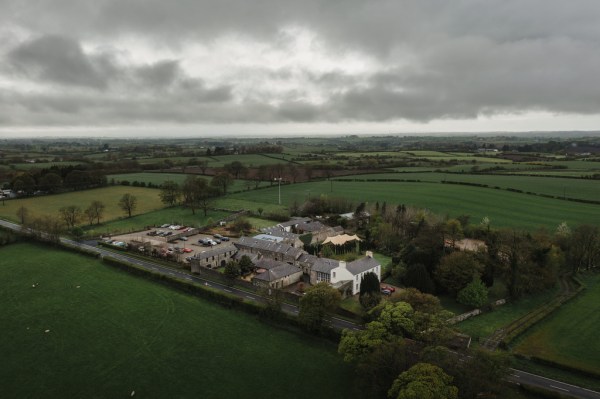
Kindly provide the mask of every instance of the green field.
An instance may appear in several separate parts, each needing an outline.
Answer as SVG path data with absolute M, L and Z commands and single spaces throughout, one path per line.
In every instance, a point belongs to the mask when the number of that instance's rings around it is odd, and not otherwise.
M 0 354 L 0 397 L 5 398 L 126 398 L 135 390 L 135 398 L 338 398 L 359 397 L 351 390 L 353 374 L 337 354 L 335 345 L 315 338 L 265 325 L 252 316 L 218 306 L 110 268 L 94 259 L 32 244 L 14 244 L 0 249 L 0 279 L 2 283 L 0 317 Z
M 420 180 L 426 182 L 440 182 L 444 181 L 455 182 L 462 182 L 488 185 L 491 188 L 496 187 L 517 189 L 526 192 L 530 192 L 554 196 L 591 200 L 600 200 L 600 182 L 592 180 L 563 178 L 555 178 L 531 176 L 489 175 L 467 174 L 453 174 L 434 173 L 388 173 L 350 176 L 345 176 L 344 179 L 350 179 L 354 178 L 367 180 L 374 179 L 391 179 Z
M 535 356 L 573 367 L 594 372 L 600 374 L 600 342 L 598 338 L 598 332 L 600 328 L 600 314 L 597 307 L 600 302 L 600 275 L 587 275 L 584 279 L 586 289 L 574 299 L 566 304 L 542 322 L 533 327 L 527 334 L 514 348 L 515 352 L 530 356 Z
M 485 313 L 471 318 L 457 324 L 455 326 L 459 331 L 468 335 L 475 339 L 484 339 L 490 336 L 493 332 L 519 318 L 554 298 L 557 293 L 557 289 L 523 298 L 515 302 L 508 302 L 507 304 L 497 307 L 494 311 Z
M 103 220 L 107 221 L 120 218 L 125 216 L 123 210 L 119 208 L 118 204 L 119 200 L 125 193 L 129 193 L 137 197 L 138 203 L 134 215 L 148 212 L 159 209 L 163 207 L 159 197 L 159 190 L 136 187 L 114 186 L 108 187 L 50 195 L 35 197 L 23 198 L 6 201 L 4 206 L 0 206 L 0 217 L 13 221 L 18 222 L 17 211 L 22 205 L 30 211 L 30 216 L 53 215 L 59 216 L 59 209 L 65 206 L 76 205 L 84 209 L 94 200 L 100 200 L 105 204 L 106 208 Z
M 282 204 L 289 205 L 295 200 L 301 203 L 307 198 L 322 195 L 344 197 L 359 202 L 397 204 L 404 204 L 428 209 L 440 215 L 458 216 L 462 214 L 470 215 L 472 223 L 479 223 L 485 215 L 490 219 L 493 227 L 515 227 L 529 229 L 544 227 L 554 230 L 561 222 L 566 221 L 569 225 L 574 226 L 584 223 L 600 224 L 600 205 L 585 204 L 485 188 L 435 183 L 414 183 L 315 181 L 314 182 L 285 185 L 281 187 Z M 278 190 L 275 186 L 270 188 L 229 195 L 223 201 L 230 203 L 234 202 L 247 209 L 255 209 L 260 206 L 265 209 L 278 208 Z

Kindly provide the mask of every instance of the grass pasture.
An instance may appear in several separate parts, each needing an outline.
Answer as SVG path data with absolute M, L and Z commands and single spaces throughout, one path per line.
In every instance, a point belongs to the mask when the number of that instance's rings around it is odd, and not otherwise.
M 600 303 L 600 275 L 596 274 L 587 276 L 583 279 L 586 286 L 585 290 L 574 299 L 564 305 L 549 317 L 532 328 L 514 347 L 515 352 L 529 356 L 534 356 L 576 368 L 600 374 L 600 342 L 597 338 L 600 327 L 600 313 L 598 313 L 598 303 Z
M 584 223 L 600 223 L 600 205 L 585 204 L 492 189 L 448 184 L 400 182 L 396 183 L 384 182 L 371 182 L 316 181 L 308 183 L 302 183 L 281 186 L 281 201 L 283 205 L 289 205 L 295 200 L 301 203 L 309 197 L 322 195 L 344 197 L 357 202 L 365 201 L 372 204 L 379 200 L 380 204 L 385 201 L 389 204 L 404 204 L 428 209 L 440 215 L 458 216 L 462 214 L 470 215 L 472 223 L 477 223 L 485 216 L 489 217 L 493 227 L 515 227 L 529 229 L 536 229 L 543 226 L 554 230 L 563 220 L 572 226 Z M 269 188 L 230 195 L 222 200 L 227 203 L 234 203 L 246 209 L 256 209 L 262 206 L 268 213 L 273 208 L 278 208 L 278 187 Z
M 0 217 L 17 222 L 19 221 L 16 212 L 22 206 L 26 207 L 30 212 L 30 216 L 53 215 L 58 215 L 61 207 L 65 206 L 76 205 L 84 209 L 94 200 L 100 200 L 105 204 L 106 208 L 103 220 L 108 221 L 120 218 L 125 216 L 123 210 L 119 208 L 118 203 L 123 194 L 129 193 L 137 197 L 138 203 L 134 215 L 145 213 L 162 208 L 163 205 L 159 197 L 159 190 L 139 187 L 113 186 L 100 188 L 35 197 L 22 198 L 6 201 L 4 206 L 0 206 Z
M 498 307 L 493 311 L 482 314 L 471 318 L 457 324 L 455 326 L 459 331 L 470 336 L 474 339 L 484 339 L 490 336 L 493 332 L 519 318 L 549 301 L 556 295 L 557 290 L 550 290 L 533 296 L 532 295 L 515 302 L 509 302 L 504 305 Z
M 250 315 L 227 309 L 110 268 L 94 259 L 46 247 L 22 243 L 0 248 L 0 276 L 3 286 L 0 295 L 3 305 L 0 309 L 0 354 L 0 396 L 4 398 L 109 398 L 130 397 L 135 390 L 135 397 L 154 398 L 246 398 L 266 397 L 289 398 L 339 398 L 358 397 L 351 389 L 352 371 L 337 354 L 334 344 L 262 324 Z

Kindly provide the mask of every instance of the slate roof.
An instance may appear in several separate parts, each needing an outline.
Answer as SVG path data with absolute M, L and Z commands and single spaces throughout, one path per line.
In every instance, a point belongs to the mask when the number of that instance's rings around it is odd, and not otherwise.
M 260 268 L 268 270 L 274 269 L 280 267 L 284 265 L 287 265 L 287 263 L 278 261 L 268 258 L 263 257 L 263 258 L 254 262 L 255 266 L 260 269 Z
M 301 269 L 295 266 L 283 263 L 279 266 L 264 272 L 255 276 L 254 279 L 270 282 L 275 281 L 284 277 L 289 276 L 296 273 L 301 272 Z
M 255 236 L 252 238 L 263 240 L 274 242 L 281 242 L 285 239 L 282 237 L 280 237 L 273 234 L 274 235 L 268 234 L 260 234 Z
M 199 260 L 206 259 L 213 256 L 217 256 L 225 254 L 230 251 L 236 252 L 237 248 L 234 246 L 230 244 L 231 245 L 220 246 L 213 248 L 207 250 L 202 252 L 198 253 L 195 254 L 194 258 Z
M 372 269 L 375 267 L 381 265 L 378 261 L 371 257 L 368 256 L 361 259 L 356 260 L 347 264 L 346 268 L 354 275 L 357 275 L 361 273 Z
M 241 237 L 237 243 L 235 244 L 237 248 L 251 248 L 259 250 L 272 252 L 277 253 L 297 259 L 304 251 L 300 249 L 284 243 L 277 243 L 264 240 L 256 239 L 249 237 Z
M 325 258 L 317 258 L 313 264 L 312 269 L 314 271 L 326 273 L 330 273 L 331 270 L 339 266 L 339 261 L 337 260 Z
M 299 239 L 300 235 L 282 230 L 281 230 L 276 227 L 267 227 L 269 228 L 264 228 L 260 230 L 267 235 L 275 236 L 276 237 L 280 237 L 284 239 L 288 239 L 292 240 Z M 255 238 L 257 237 L 256 235 Z
M 277 226 L 283 228 L 291 226 L 294 226 L 300 223 L 307 222 L 311 221 L 313 219 L 307 218 L 294 218 L 286 222 L 279 223 Z
M 305 232 L 313 232 L 320 231 L 329 227 L 327 226 L 322 223 L 318 221 L 312 221 L 310 222 L 306 222 L 300 223 L 295 227 L 299 230 L 301 230 Z

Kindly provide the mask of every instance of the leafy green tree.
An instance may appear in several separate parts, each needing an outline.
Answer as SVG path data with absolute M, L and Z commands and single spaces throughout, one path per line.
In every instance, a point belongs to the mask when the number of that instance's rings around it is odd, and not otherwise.
M 379 316 L 378 321 L 382 323 L 391 334 L 401 336 L 411 336 L 415 331 L 415 325 L 412 317 L 414 312 L 410 304 L 403 302 L 390 302 L 385 304 Z
M 226 264 L 224 271 L 224 275 L 229 279 L 232 281 L 241 276 L 241 269 L 238 263 L 234 261 L 231 261 Z
M 435 290 L 435 285 L 426 267 L 422 264 L 413 264 L 408 267 L 404 279 L 404 283 L 409 287 L 413 287 L 417 289 L 422 292 L 429 293 L 433 293 Z
M 488 302 L 488 289 L 478 276 L 473 281 L 460 291 L 458 292 L 457 299 L 459 303 L 476 308 L 478 308 L 484 305 Z
M 440 367 L 427 363 L 418 363 L 399 375 L 388 392 L 388 397 L 392 399 L 458 399 L 458 387 L 451 385 L 453 378 L 444 372 Z
M 247 255 L 243 255 L 240 260 L 239 262 L 240 270 L 241 274 L 244 275 L 249 273 L 254 269 L 255 265 Z
M 120 199 L 118 204 L 121 209 L 126 213 L 127 213 L 128 217 L 131 217 L 137 206 L 137 197 L 129 193 L 125 193 Z
M 166 180 L 161 186 L 161 190 L 159 194 L 162 202 L 167 205 L 172 206 L 176 204 L 181 196 L 181 189 L 178 183 L 171 180 Z
M 345 362 L 350 362 L 359 361 L 375 348 L 390 340 L 392 337 L 387 327 L 382 323 L 378 321 L 374 321 L 367 324 L 364 330 L 353 330 L 345 329 L 342 334 L 338 348 L 338 353 L 342 354 Z
M 443 257 L 435 273 L 435 277 L 439 284 L 447 290 L 450 294 L 455 295 L 468 284 L 473 280 L 474 276 L 480 277 L 483 271 L 483 265 L 470 253 L 457 251 Z
M 62 184 L 62 180 L 61 176 L 55 173 L 50 172 L 42 176 L 39 181 L 39 185 L 40 189 L 50 192 L 57 192 L 61 188 Z
M 372 272 L 364 274 L 361 280 L 359 296 L 359 301 L 365 309 L 370 309 L 379 304 L 381 300 L 381 296 L 380 283 L 378 278 L 376 274 Z
M 334 311 L 341 301 L 341 295 L 338 290 L 330 286 L 325 282 L 321 282 L 307 289 L 305 295 L 300 299 L 299 306 L 300 304 L 299 319 L 300 323 L 310 330 L 317 330 L 322 327 L 328 313 Z

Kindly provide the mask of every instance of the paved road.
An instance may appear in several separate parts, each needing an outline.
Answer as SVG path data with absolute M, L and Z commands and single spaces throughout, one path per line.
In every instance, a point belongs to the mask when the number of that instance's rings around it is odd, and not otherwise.
M 260 303 L 265 303 L 266 299 L 258 295 L 232 287 L 204 279 L 200 277 L 190 275 L 186 273 L 148 261 L 113 252 L 102 248 L 61 238 L 61 242 L 76 246 L 97 252 L 102 256 L 109 256 L 138 265 L 143 268 L 156 272 L 194 282 L 206 285 L 218 290 Z M 526 384 L 569 395 L 577 398 L 586 399 L 600 399 L 600 393 L 583 388 L 522 371 L 514 369 L 508 379 L 511 382 L 518 384 Z M 336 328 L 341 329 L 362 329 L 362 326 L 334 317 L 331 324 Z M 281 306 L 283 311 L 290 314 L 297 314 L 299 310 L 297 306 L 285 303 Z M 14 230 L 21 231 L 20 225 L 2 220 L 0 220 L 0 225 Z
M 543 388 L 578 398 L 587 399 L 600 399 L 600 393 L 590 390 L 551 379 L 523 371 L 512 369 L 512 372 L 508 379 L 511 382 L 518 384 L 525 384 Z

